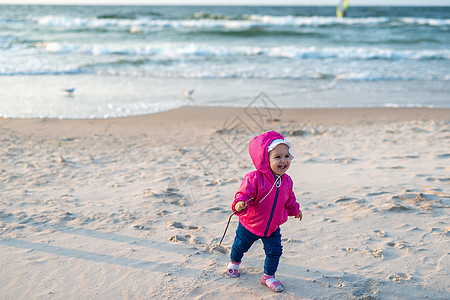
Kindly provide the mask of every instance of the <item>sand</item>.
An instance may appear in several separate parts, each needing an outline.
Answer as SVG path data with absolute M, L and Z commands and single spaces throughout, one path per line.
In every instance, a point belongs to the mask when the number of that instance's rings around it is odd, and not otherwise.
M 149 299 L 153 298 L 196 299 L 445 299 L 450 298 L 449 208 L 450 200 L 450 109 L 403 108 L 363 109 L 284 109 L 266 111 L 238 108 L 188 107 L 152 115 L 107 120 L 0 119 L 0 269 L 0 299 Z M 286 288 L 281 294 L 275 294 L 259 283 L 263 268 L 264 255 L 261 242 L 257 242 L 246 255 L 241 266 L 241 278 L 228 278 L 225 271 L 238 219 L 234 216 L 221 249 L 217 246 L 231 212 L 230 204 L 243 176 L 254 169 L 246 148 L 251 137 L 266 130 L 278 130 L 292 142 L 295 159 L 288 173 L 294 181 L 296 195 L 304 214 L 303 221 L 291 218 L 282 227 L 284 251 L 277 275 Z

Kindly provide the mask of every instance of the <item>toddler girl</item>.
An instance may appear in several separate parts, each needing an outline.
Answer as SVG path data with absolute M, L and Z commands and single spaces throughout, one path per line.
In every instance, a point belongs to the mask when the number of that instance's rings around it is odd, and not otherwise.
M 302 213 L 294 195 L 292 179 L 285 173 L 289 168 L 293 157 L 290 151 L 290 143 L 285 140 L 282 135 L 274 131 L 270 131 L 255 137 L 250 141 L 249 152 L 256 170 L 246 174 L 232 204 L 232 209 L 239 217 L 239 223 L 230 256 L 231 261 L 228 266 L 227 272 L 232 278 L 240 275 L 238 270 L 244 253 L 248 251 L 252 244 L 260 238 L 263 242 L 265 254 L 264 274 L 260 282 L 274 291 L 279 292 L 283 290 L 282 284 L 274 276 L 277 269 L 282 252 L 281 235 L 279 226 L 287 221 L 288 216 L 295 216 L 295 218 L 302 219 Z

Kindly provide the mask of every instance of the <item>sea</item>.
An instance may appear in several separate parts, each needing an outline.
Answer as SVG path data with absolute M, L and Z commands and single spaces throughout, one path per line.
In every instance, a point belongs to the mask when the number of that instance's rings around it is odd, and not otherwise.
M 278 6 L 102 6 L 0 5 L 0 118 L 50 118 L 71 119 L 112 118 L 148 114 L 186 106 L 225 106 L 246 107 L 263 95 L 280 108 L 398 107 L 427 107 L 450 108 L 450 7 L 349 7 L 347 18 L 336 18 L 336 7 Z

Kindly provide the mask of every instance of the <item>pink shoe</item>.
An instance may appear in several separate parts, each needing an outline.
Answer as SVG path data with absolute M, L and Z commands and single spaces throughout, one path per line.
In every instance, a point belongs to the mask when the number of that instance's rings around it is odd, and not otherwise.
M 266 286 L 270 288 L 271 290 L 275 292 L 279 292 L 283 291 L 283 286 L 281 282 L 274 278 L 276 277 L 272 276 L 271 276 L 264 274 L 261 281 L 261 284 Z
M 239 269 L 239 265 L 240 263 L 231 262 L 228 264 L 227 271 L 228 275 L 233 278 L 236 278 L 240 276 L 240 274 L 238 270 Z

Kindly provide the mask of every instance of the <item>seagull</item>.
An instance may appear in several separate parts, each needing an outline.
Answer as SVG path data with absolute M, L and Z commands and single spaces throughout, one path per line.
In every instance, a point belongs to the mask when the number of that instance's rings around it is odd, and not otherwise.
M 184 93 L 184 94 L 186 98 L 186 99 L 191 100 L 192 98 L 192 96 L 195 90 L 193 89 L 191 90 L 186 90 Z
M 63 92 L 64 90 L 67 94 L 67 96 L 73 96 L 73 94 L 75 90 L 75 88 L 72 88 L 68 89 L 63 89 Z

